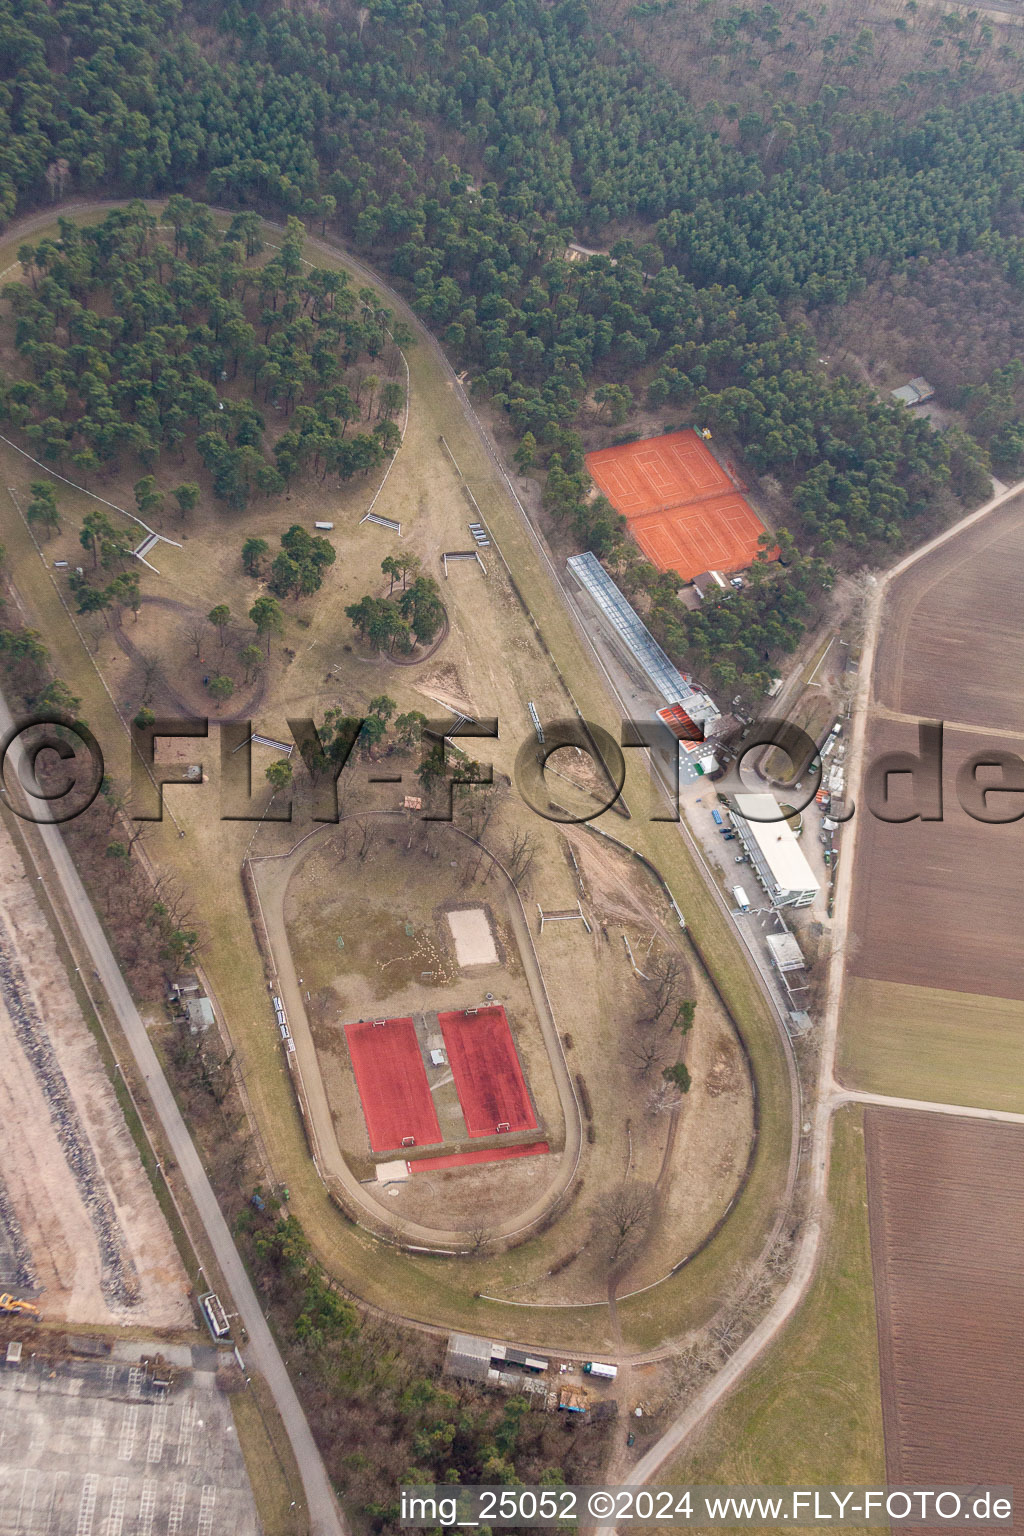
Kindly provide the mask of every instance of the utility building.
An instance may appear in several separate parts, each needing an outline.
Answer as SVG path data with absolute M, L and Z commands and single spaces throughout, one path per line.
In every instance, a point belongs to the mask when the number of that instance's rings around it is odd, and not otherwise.
M 770 793 L 740 793 L 735 796 L 736 808 L 731 815 L 738 835 L 751 860 L 751 864 L 766 892 L 772 907 L 809 906 L 820 890 L 820 885 L 799 845 L 789 822 L 781 817 L 779 804 Z

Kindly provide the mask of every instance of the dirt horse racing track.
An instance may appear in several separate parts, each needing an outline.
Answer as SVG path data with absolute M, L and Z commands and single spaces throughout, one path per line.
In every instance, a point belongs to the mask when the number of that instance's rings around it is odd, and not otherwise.
M 644 553 L 659 570 L 674 570 L 688 580 L 705 571 L 734 572 L 747 568 L 759 554 L 758 538 L 765 528 L 734 482 L 694 430 L 687 430 L 598 450 L 586 456 L 586 468 L 597 486 L 628 523 L 630 532 Z
M 888 1483 L 921 1487 L 982 1484 L 1024 1486 L 1024 1242 L 1024 1127 L 950 1116 L 870 1107 L 864 1113 L 872 1258 L 876 1300 Z M 946 1530 L 969 1531 L 969 1526 L 943 1524 Z

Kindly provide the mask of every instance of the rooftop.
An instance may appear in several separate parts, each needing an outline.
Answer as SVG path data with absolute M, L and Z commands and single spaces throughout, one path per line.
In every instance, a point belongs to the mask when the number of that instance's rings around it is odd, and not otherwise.
M 491 1367 L 491 1340 L 452 1332 L 449 1337 L 444 1367 L 445 1373 L 459 1378 L 482 1382 L 488 1379 Z
M 736 809 L 746 823 L 779 889 L 797 891 L 820 890 L 820 885 L 799 845 L 788 820 L 780 819 L 780 806 L 770 793 L 740 793 L 735 796 Z
M 805 968 L 806 963 L 798 942 L 795 936 L 788 932 L 767 935 L 766 941 L 774 962 L 780 971 L 786 971 Z
M 587 592 L 667 704 L 681 704 L 692 720 L 707 726 L 719 716 L 719 711 L 710 698 L 675 667 L 626 598 L 591 551 L 567 559 L 567 567 Z
M 927 380 L 920 376 L 911 380 L 905 385 L 891 391 L 892 398 L 910 406 L 922 403 L 932 398 L 934 394 L 934 389 Z

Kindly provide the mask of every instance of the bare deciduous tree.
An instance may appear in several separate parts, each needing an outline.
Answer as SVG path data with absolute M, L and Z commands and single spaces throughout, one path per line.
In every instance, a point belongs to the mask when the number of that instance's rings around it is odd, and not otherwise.
M 648 1113 L 655 1116 L 673 1113 L 679 1108 L 683 1100 L 681 1094 L 676 1084 L 663 1080 L 651 1088 L 645 1102 L 645 1107 Z
M 645 985 L 650 998 L 653 1017 L 657 1022 L 670 1008 L 674 1013 L 693 991 L 692 977 L 689 966 L 684 956 L 675 949 L 665 948 L 645 961 L 645 970 L 648 980 Z
M 379 822 L 367 816 L 360 825 L 362 834 L 357 856 L 360 861 L 364 861 L 379 841 L 381 828 Z
M 193 647 L 196 658 L 200 658 L 202 654 L 202 646 L 207 634 L 207 625 L 204 618 L 196 618 L 188 621 L 185 627 L 186 638 Z
M 609 1193 L 592 1211 L 592 1227 L 595 1240 L 599 1242 L 610 1265 L 620 1262 L 635 1252 L 642 1243 L 649 1228 L 654 1206 L 654 1189 L 652 1185 L 637 1181 L 627 1181 Z
M 509 847 L 504 860 L 505 865 L 513 882 L 518 889 L 527 879 L 534 861 L 534 847 L 529 831 L 517 829 L 513 831 Z
M 642 1024 L 635 1033 L 627 1039 L 624 1052 L 632 1070 L 639 1079 L 644 1080 L 656 1069 L 665 1063 L 668 1034 L 664 1029 L 656 1027 L 644 1028 Z M 654 1021 L 644 1021 L 649 1025 Z
M 159 658 L 151 652 L 141 651 L 137 654 L 141 675 L 142 690 L 140 704 L 143 708 L 151 702 L 153 691 L 160 676 L 161 666 Z

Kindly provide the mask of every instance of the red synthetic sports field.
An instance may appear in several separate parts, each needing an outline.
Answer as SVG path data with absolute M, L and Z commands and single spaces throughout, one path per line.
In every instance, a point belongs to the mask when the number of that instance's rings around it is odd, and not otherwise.
M 549 1152 L 549 1144 L 545 1141 L 527 1144 L 436 1156 L 408 1162 L 409 1172 L 430 1171 L 543 1154 Z
M 387 1019 L 383 1025 L 367 1022 L 345 1025 L 345 1032 L 372 1150 L 382 1151 L 400 1147 L 405 1137 L 414 1137 L 417 1145 L 439 1144 L 443 1140 L 412 1018 Z
M 474 1015 L 461 1012 L 440 1013 L 438 1017 L 469 1136 L 493 1135 L 499 1125 L 511 1132 L 532 1129 L 537 1125 L 504 1009 L 499 1005 L 479 1008 Z
M 688 580 L 705 571 L 733 572 L 749 567 L 759 554 L 758 538 L 765 527 L 696 432 L 691 429 L 599 450 L 586 455 L 586 467 L 596 485 L 628 522 L 629 531 L 658 570 L 674 570 Z

